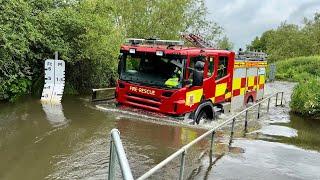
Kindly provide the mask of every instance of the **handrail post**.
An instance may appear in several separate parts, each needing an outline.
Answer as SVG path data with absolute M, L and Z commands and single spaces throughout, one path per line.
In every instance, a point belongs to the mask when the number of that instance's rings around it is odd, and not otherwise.
M 248 120 L 248 110 L 246 110 L 245 115 L 245 132 L 247 132 Z
M 212 157 L 213 159 L 212 153 L 213 155 L 214 140 L 215 131 L 213 131 L 211 135 L 211 140 L 210 151 L 209 155 L 210 161 L 210 166 L 212 163 Z
M 185 161 L 186 150 L 185 149 L 181 155 L 180 166 L 179 180 L 183 180 L 184 175 Z
M 261 104 L 260 102 L 258 105 L 258 112 L 257 119 L 259 119 L 260 118 L 260 114 Z
M 268 99 L 267 112 L 269 112 L 270 106 L 270 104 L 271 98 Z
M 283 100 L 284 92 L 281 92 L 282 96 L 281 94 L 281 107 L 283 104 Z
M 112 180 L 115 179 L 115 164 L 116 154 L 112 138 L 112 134 L 111 136 L 110 145 L 109 163 L 109 169 L 108 176 L 108 180 Z
M 229 144 L 230 147 L 231 145 L 234 133 L 235 120 L 237 119 L 233 118 L 232 122 L 231 133 Z
M 210 155 L 211 155 L 213 151 L 214 139 L 215 131 L 213 131 L 211 135 L 211 140 L 210 151 Z
M 134 179 L 130 168 L 129 163 L 127 158 L 120 138 L 120 134 L 118 130 L 116 129 L 112 129 L 111 132 L 111 139 L 113 143 L 112 144 L 113 148 L 111 152 L 113 153 L 116 152 L 116 154 L 115 155 L 111 154 L 111 156 L 113 159 L 109 162 L 114 164 L 114 163 L 116 156 L 119 163 L 123 179 L 128 180 L 132 180 Z M 114 178 L 114 165 L 111 164 L 111 174 Z M 112 176 L 111 177 L 112 179 Z
M 278 102 L 278 91 L 276 94 L 276 99 L 275 106 L 277 106 Z

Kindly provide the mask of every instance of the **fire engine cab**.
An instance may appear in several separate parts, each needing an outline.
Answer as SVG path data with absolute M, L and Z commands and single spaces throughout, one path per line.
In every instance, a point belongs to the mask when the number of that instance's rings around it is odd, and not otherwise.
M 217 110 L 226 111 L 240 109 L 248 103 L 256 101 L 263 98 L 264 92 L 265 76 L 267 61 L 263 58 L 246 57 L 245 54 L 241 54 L 237 60 L 235 53 L 231 51 L 214 49 L 199 36 L 190 34 L 184 37 L 198 47 L 185 47 L 183 41 L 175 41 L 151 39 L 147 40 L 143 39 L 128 39 L 127 43 L 121 46 L 120 52 L 118 69 L 119 77 L 116 88 L 115 94 L 118 104 L 147 110 L 174 116 L 187 116 L 197 124 L 203 119 L 211 120 L 215 118 Z M 225 108 L 227 103 L 230 108 Z

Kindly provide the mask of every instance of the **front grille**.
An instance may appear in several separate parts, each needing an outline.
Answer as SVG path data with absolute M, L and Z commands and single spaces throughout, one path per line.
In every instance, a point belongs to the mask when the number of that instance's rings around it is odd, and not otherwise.
M 159 98 L 152 97 L 136 94 L 131 93 L 127 93 L 127 101 L 138 105 L 147 106 L 154 108 L 159 108 L 161 103 L 160 104 L 161 99 Z
M 128 93 L 126 94 L 129 96 L 136 97 L 144 99 L 152 100 L 153 101 L 160 102 L 160 99 L 158 98 L 146 96 L 138 94 Z
M 138 104 L 140 104 L 152 107 L 159 108 L 159 105 L 153 104 L 148 102 L 144 102 L 137 100 L 130 99 L 127 101 L 132 102 Z

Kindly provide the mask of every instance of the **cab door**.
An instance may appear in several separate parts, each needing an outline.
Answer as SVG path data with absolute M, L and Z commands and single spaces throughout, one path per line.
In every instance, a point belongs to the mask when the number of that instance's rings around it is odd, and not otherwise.
M 212 101 L 215 103 L 219 103 L 224 102 L 230 99 L 231 98 L 232 78 L 232 64 L 231 57 L 227 55 L 220 55 L 222 54 L 218 55 L 216 59 L 215 58 L 216 70 L 215 86 L 214 98 L 212 98 Z
M 214 92 L 215 86 L 215 67 L 216 63 L 215 60 L 217 57 L 213 54 L 207 54 L 206 57 L 204 73 L 203 91 L 203 93 L 205 97 L 205 99 L 210 99 L 215 97 L 215 90 Z
M 201 101 L 203 96 L 204 91 L 203 90 L 203 85 L 198 86 L 194 86 L 193 83 L 193 77 L 192 72 L 193 74 L 193 69 L 195 69 L 195 64 L 199 61 L 203 62 L 204 60 L 204 56 L 200 55 L 196 56 L 190 56 L 189 58 L 189 62 L 187 65 L 187 72 L 186 77 L 189 83 L 186 87 L 186 93 L 185 104 L 188 110 L 188 111 L 193 110 L 194 110 Z M 202 73 L 204 73 L 204 69 L 205 71 L 204 67 Z

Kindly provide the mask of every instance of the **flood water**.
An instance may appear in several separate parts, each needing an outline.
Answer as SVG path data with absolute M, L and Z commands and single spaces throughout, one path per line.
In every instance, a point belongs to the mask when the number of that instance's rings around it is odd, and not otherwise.
M 108 172 L 109 142 L 109 134 L 111 129 L 115 128 L 119 129 L 121 136 L 134 177 L 138 177 L 157 164 L 181 147 L 199 136 L 215 123 L 196 128 L 178 123 L 169 123 L 151 119 L 147 120 L 141 116 L 125 114 L 120 111 L 101 111 L 84 99 L 77 97 L 65 97 L 61 106 L 52 107 L 48 105 L 42 105 L 38 99 L 28 98 L 16 104 L 4 103 L 0 104 L 0 179 L 106 179 Z M 243 134 L 243 123 L 238 123 L 237 130 L 232 145 L 228 147 L 229 135 L 229 128 L 223 129 L 217 133 L 214 149 L 214 162 L 210 166 L 208 154 L 209 140 L 204 140 L 188 151 L 185 172 L 185 178 L 190 179 L 320 179 L 320 120 L 306 119 L 289 113 L 288 104 L 290 100 L 290 93 L 294 83 L 277 82 L 269 85 L 267 95 L 277 90 L 285 90 L 285 107 L 276 107 L 272 106 L 268 114 L 264 105 L 261 119 L 256 120 L 256 112 L 250 112 L 249 133 Z M 153 175 L 150 179 L 177 179 L 179 172 L 179 159 L 177 159 Z

